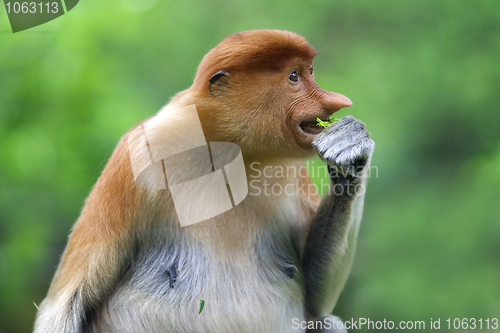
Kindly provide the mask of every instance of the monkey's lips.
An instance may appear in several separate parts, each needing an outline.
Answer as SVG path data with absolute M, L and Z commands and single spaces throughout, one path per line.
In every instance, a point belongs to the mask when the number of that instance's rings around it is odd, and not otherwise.
M 302 131 L 306 134 L 310 135 L 315 136 L 322 132 L 325 128 L 326 127 L 319 126 L 317 120 L 318 118 L 322 121 L 325 122 L 329 122 L 329 118 L 324 118 L 317 117 L 313 119 L 308 119 L 301 122 L 299 126 Z

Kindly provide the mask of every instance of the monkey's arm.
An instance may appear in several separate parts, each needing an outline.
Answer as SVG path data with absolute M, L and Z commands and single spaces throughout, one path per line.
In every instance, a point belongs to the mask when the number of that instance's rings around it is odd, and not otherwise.
M 129 259 L 132 239 L 130 230 L 135 208 L 137 206 L 138 196 L 128 158 L 128 150 L 125 138 L 118 146 L 88 198 L 82 213 L 73 230 L 46 299 L 40 305 L 35 326 L 35 333 L 64 333 L 71 332 L 76 333 L 84 331 L 96 309 L 106 296 L 110 293 L 120 277 Z
M 309 233 L 302 262 L 305 277 L 306 291 L 306 307 L 309 315 L 315 318 L 331 313 L 343 288 L 350 269 L 354 253 L 364 201 L 364 194 L 366 183 L 366 174 L 369 167 L 374 145 L 362 123 L 349 116 L 343 119 L 316 138 L 313 144 L 318 152 L 321 158 L 327 162 L 332 185 L 328 194 L 325 195 L 313 219 Z

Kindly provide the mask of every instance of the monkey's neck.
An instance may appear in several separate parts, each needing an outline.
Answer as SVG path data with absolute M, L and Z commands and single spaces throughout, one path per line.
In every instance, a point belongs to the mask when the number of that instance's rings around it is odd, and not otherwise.
M 208 253 L 219 261 L 243 264 L 249 264 L 245 261 L 251 257 L 256 247 L 262 240 L 262 236 L 266 234 L 274 234 L 286 244 L 293 242 L 303 243 L 299 240 L 285 239 L 293 234 L 292 230 L 305 237 L 307 233 L 309 220 L 313 211 L 312 206 L 303 196 L 311 189 L 303 184 L 303 179 L 309 175 L 303 163 L 288 164 L 266 163 L 247 165 L 248 195 L 242 202 L 232 209 L 213 218 L 182 228 L 182 232 L 198 241 Z

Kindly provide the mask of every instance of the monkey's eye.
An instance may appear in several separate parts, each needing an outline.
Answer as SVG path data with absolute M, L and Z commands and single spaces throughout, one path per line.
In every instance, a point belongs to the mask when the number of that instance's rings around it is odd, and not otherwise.
M 313 67 L 314 66 L 310 65 L 310 73 L 312 76 L 313 72 Z
M 298 71 L 292 70 L 294 71 L 290 72 L 289 77 L 288 79 L 292 82 L 298 82 L 299 78 L 299 76 L 297 72 Z

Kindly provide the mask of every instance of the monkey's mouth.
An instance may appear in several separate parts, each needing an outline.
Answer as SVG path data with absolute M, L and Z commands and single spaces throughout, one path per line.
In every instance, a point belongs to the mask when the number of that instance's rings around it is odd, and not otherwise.
M 304 133 L 315 136 L 322 132 L 322 131 L 326 128 L 319 125 L 317 120 L 318 118 L 322 121 L 324 122 L 328 122 L 330 118 L 326 117 L 327 118 L 319 117 L 314 117 L 316 118 L 307 119 L 301 122 L 299 126 Z

